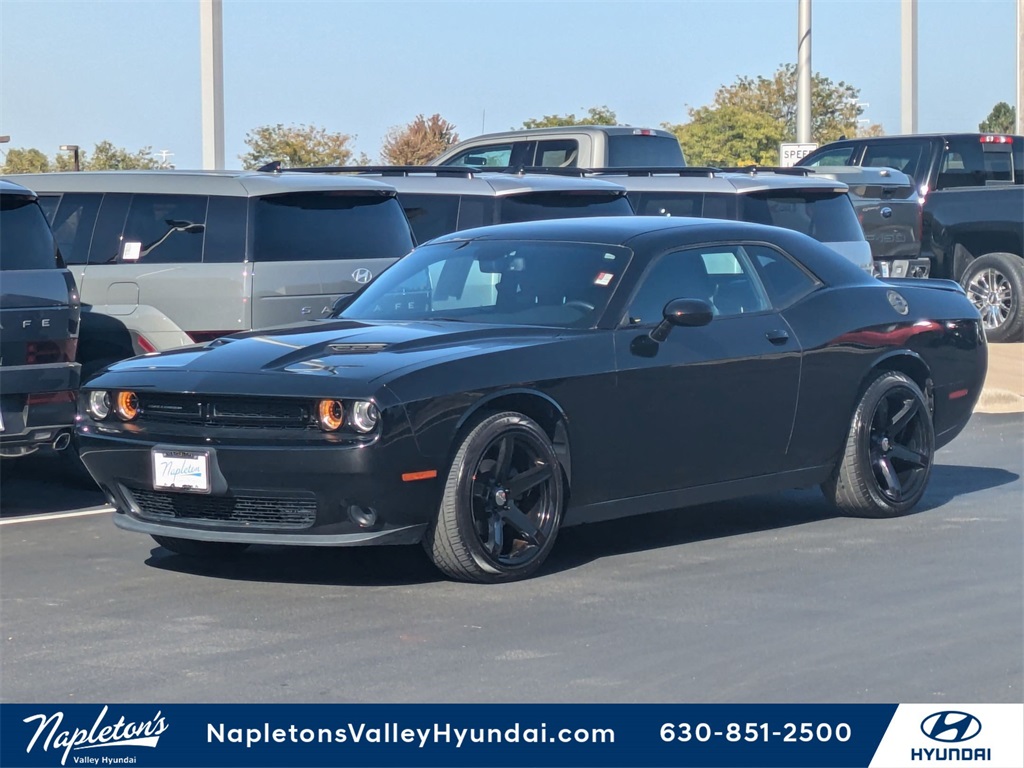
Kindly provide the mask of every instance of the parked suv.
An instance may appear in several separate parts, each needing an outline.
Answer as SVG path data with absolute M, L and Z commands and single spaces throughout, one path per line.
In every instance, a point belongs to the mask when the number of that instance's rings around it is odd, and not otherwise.
M 645 168 L 592 170 L 589 174 L 624 185 L 637 215 L 683 216 L 741 220 L 783 227 L 806 234 L 826 244 L 866 271 L 872 272 L 872 254 L 848 194 L 847 185 L 830 179 L 808 177 L 804 171 L 752 169 L 725 171 L 719 169 L 689 167 L 672 169 Z
M 851 165 L 892 168 L 914 177 L 922 199 L 931 191 L 957 187 L 1007 183 L 1024 184 L 1024 136 L 973 133 L 882 136 L 848 139 L 831 142 L 811 152 L 798 162 L 797 166 L 816 167 Z
M 78 356 L 86 376 L 115 360 L 147 352 L 167 350 L 237 332 L 316 318 L 330 311 L 336 299 L 352 292 L 413 248 L 412 232 L 392 187 L 370 179 L 253 172 L 132 171 L 95 173 L 54 173 L 19 177 L 36 188 L 61 250 L 77 280 L 83 300 L 82 331 Z
M 563 127 L 517 130 L 482 135 L 458 143 L 432 161 L 430 165 L 462 165 L 493 168 L 552 167 L 616 167 L 659 166 L 678 167 L 686 164 L 679 142 L 673 134 L 664 130 L 623 126 L 569 126 Z
M 79 386 L 80 366 L 75 361 L 80 309 L 78 293 L 71 274 L 64 264 L 34 193 L 19 185 L 0 180 L 0 458 L 27 455 L 46 445 L 61 450 L 68 445 L 75 418 L 75 391 Z
M 342 167 L 291 169 L 296 172 L 342 174 L 376 178 L 394 187 L 419 243 L 456 231 L 493 224 L 550 219 L 634 214 L 623 186 L 604 180 L 545 174 L 479 172 L 465 167 L 409 166 L 350 166 Z

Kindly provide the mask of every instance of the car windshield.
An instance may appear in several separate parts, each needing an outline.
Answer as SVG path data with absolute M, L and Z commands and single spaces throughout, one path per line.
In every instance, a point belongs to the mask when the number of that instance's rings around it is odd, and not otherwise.
M 478 240 L 428 244 L 410 253 L 363 290 L 339 316 L 344 318 L 375 321 L 450 320 L 480 323 L 585 328 L 593 326 L 605 308 L 631 257 L 629 249 L 619 246 L 574 242 L 503 240 Z

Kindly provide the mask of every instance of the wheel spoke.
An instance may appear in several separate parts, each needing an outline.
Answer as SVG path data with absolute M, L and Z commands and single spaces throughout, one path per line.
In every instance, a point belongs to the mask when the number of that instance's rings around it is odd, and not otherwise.
M 896 502 L 902 500 L 902 486 L 894 467 L 888 457 L 882 457 L 878 460 L 877 465 L 881 473 L 886 486 L 887 492 Z
M 511 467 L 512 456 L 514 448 L 514 439 L 512 435 L 504 435 L 498 444 L 498 453 L 494 473 L 495 478 L 500 482 L 506 481 Z
M 508 492 L 512 499 L 517 499 L 531 489 L 547 481 L 551 477 L 552 473 L 550 466 L 543 464 L 539 464 L 515 476 L 508 482 L 507 487 Z
M 890 459 L 894 459 L 919 468 L 924 468 L 928 466 L 929 460 L 926 455 L 899 444 L 892 444 L 889 455 Z
M 489 553 L 494 557 L 501 555 L 504 544 L 504 520 L 496 514 L 488 520 L 487 541 L 486 539 L 485 546 Z
M 510 503 L 507 508 L 502 509 L 498 512 L 504 519 L 509 524 L 514 528 L 529 542 L 537 546 L 543 546 L 546 538 L 544 534 L 529 516 L 523 513 L 514 503 Z
M 893 419 L 891 427 L 886 431 L 890 439 L 894 439 L 903 432 L 918 413 L 919 403 L 917 399 L 912 397 L 904 400 L 903 406 Z

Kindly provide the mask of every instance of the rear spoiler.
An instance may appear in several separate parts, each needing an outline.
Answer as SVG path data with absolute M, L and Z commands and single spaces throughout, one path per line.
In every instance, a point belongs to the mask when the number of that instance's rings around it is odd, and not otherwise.
M 917 278 L 908 277 L 904 278 L 879 278 L 880 281 L 895 288 L 910 288 L 921 287 L 957 293 L 965 295 L 965 291 L 961 285 L 957 282 L 949 279 L 929 278 Z

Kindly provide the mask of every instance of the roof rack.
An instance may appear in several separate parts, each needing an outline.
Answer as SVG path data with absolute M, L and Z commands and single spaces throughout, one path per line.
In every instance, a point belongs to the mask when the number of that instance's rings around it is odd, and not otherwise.
M 667 175 L 712 177 L 721 170 L 717 168 L 692 166 L 678 167 L 630 167 L 592 168 L 570 167 L 530 166 L 509 166 L 504 168 L 486 169 L 499 171 L 505 173 L 532 173 L 583 177 L 606 176 L 616 175 L 641 176 Z
M 408 176 L 417 174 L 471 178 L 482 169 L 465 166 L 381 166 L 371 165 L 306 167 L 282 168 L 279 160 L 260 167 L 259 171 L 279 173 L 283 172 L 316 173 L 379 174 L 383 176 Z
M 773 173 L 781 175 L 806 176 L 811 174 L 815 171 L 811 168 L 792 166 L 794 167 L 763 166 L 752 165 L 744 166 L 726 167 L 719 169 L 724 172 L 735 173 L 743 173 L 753 175 L 760 173 Z

